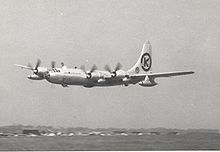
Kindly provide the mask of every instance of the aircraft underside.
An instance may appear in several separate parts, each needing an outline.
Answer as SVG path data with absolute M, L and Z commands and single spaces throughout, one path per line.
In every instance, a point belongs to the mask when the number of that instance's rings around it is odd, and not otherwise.
M 61 86 L 66 87 L 69 85 L 75 85 L 82 86 L 90 88 L 91 87 L 100 87 L 111 86 L 115 86 L 119 85 L 128 86 L 130 84 L 135 84 L 139 82 L 141 80 L 134 79 L 128 80 L 130 81 L 125 82 L 122 80 L 107 80 L 100 82 L 97 81 L 99 80 L 91 80 L 83 78 L 79 79 L 71 80 L 66 79 L 58 80 L 54 80 L 48 79 L 46 80 L 51 83 L 63 85 Z

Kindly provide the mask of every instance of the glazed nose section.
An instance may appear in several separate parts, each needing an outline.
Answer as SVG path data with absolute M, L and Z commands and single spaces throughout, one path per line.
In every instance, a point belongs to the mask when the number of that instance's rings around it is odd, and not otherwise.
M 32 75 L 28 75 L 27 78 L 33 80 L 43 80 L 44 78 L 40 76 L 34 74 Z

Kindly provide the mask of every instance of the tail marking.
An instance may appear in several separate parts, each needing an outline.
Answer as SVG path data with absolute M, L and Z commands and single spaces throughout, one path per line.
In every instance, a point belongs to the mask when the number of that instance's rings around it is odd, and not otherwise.
M 150 54 L 148 53 L 144 53 L 141 58 L 141 66 L 143 70 L 147 72 L 148 71 L 150 70 L 152 64 L 152 60 Z

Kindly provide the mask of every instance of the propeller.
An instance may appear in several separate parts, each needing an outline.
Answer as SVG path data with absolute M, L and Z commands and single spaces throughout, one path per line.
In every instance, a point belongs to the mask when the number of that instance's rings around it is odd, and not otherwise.
M 105 70 L 111 73 L 112 71 L 109 65 L 106 64 L 104 68 Z
M 35 69 L 39 67 L 41 63 L 41 60 L 39 59 L 37 59 L 37 61 Z
M 39 59 L 38 58 L 35 66 L 34 68 L 29 62 L 27 65 L 27 66 L 16 64 L 13 65 L 26 69 L 31 70 L 32 70 L 34 74 L 35 75 L 32 75 L 29 77 L 28 78 L 37 80 L 45 78 L 45 77 L 49 72 L 48 68 L 42 67 L 40 67 L 41 63 L 41 60 Z M 51 64 L 52 67 L 55 67 L 55 63 L 54 60 Z
M 91 69 L 89 73 L 91 73 L 95 71 L 96 69 L 97 71 L 97 66 L 94 64 Z
M 85 67 L 86 66 L 82 65 L 81 64 L 80 69 L 86 73 Z
M 97 66 L 94 64 L 88 73 L 85 69 L 85 66 L 83 65 L 80 66 L 80 68 L 86 75 L 87 79 L 90 79 L 92 77 L 92 73 L 96 70 L 97 70 Z
M 122 65 L 118 62 L 115 68 L 115 71 L 117 71 L 121 69 L 122 67 Z
M 61 66 L 63 67 L 64 66 L 64 62 L 61 62 Z
M 37 61 L 35 68 L 33 70 L 34 74 L 37 74 L 38 72 L 38 67 L 40 66 L 41 62 L 40 58 L 39 60 L 38 58 Z
M 27 66 L 32 70 L 34 70 L 32 65 L 31 65 L 29 62 Z
M 104 69 L 109 72 L 112 73 L 112 77 L 116 77 L 117 74 L 115 73 L 122 68 L 122 65 L 118 62 L 113 71 L 111 69 L 109 65 L 107 63 L 104 68 Z
M 56 62 L 54 61 L 51 62 L 51 67 L 52 69 L 56 67 L 55 66 Z

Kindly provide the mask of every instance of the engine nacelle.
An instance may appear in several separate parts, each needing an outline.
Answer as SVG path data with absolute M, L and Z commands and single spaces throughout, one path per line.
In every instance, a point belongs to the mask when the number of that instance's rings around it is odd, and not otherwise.
M 117 77 L 115 78 L 123 79 L 124 78 L 126 74 L 125 71 L 119 70 L 120 71 L 113 72 L 112 77 Z
M 33 80 L 43 80 L 44 78 L 35 74 L 31 75 L 28 75 L 27 78 Z
M 146 76 L 144 81 L 139 82 L 138 84 L 145 87 L 151 87 L 157 85 L 157 83 L 153 80 L 155 79 L 150 79 L 150 78 Z
M 43 67 L 39 67 L 35 70 L 34 71 L 35 75 L 42 76 L 42 77 L 47 75 L 49 71 L 48 70 L 48 69 Z
M 94 72 L 92 73 L 87 73 L 86 78 L 89 79 L 94 79 L 92 80 L 100 79 L 100 74 L 98 72 Z

